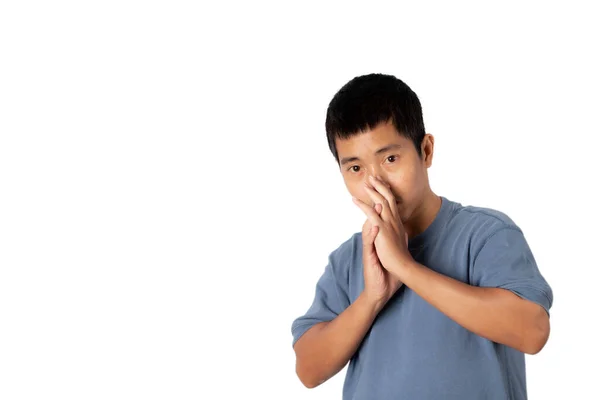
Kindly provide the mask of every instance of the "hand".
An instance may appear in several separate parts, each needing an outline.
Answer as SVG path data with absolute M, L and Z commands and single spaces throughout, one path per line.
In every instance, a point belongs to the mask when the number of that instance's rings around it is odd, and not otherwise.
M 353 198 L 353 200 L 362 210 L 366 215 L 372 226 L 378 227 L 378 232 L 375 238 L 374 245 L 379 259 L 383 267 L 397 277 L 403 267 L 414 261 L 408 249 L 408 236 L 401 222 L 397 208 L 395 198 L 390 189 L 381 181 L 373 177 L 369 177 L 371 183 L 365 183 L 365 190 L 375 205 L 381 204 L 382 210 L 380 214 L 376 213 L 374 209 L 359 199 Z
M 373 226 L 368 218 L 364 224 L 362 230 L 363 254 L 363 272 L 365 284 L 365 294 L 369 300 L 379 308 L 383 307 L 399 288 L 403 284 L 388 271 L 382 267 L 375 249 L 374 241 L 379 229 L 377 226 Z M 381 213 L 382 208 L 382 204 L 376 204 L 374 209 L 377 214 Z

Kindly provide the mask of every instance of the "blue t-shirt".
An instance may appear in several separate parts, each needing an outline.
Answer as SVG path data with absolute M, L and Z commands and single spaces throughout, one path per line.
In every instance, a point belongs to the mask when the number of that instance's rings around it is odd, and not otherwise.
M 380 312 L 349 364 L 343 390 L 343 400 L 431 399 L 482 400 L 522 400 L 527 398 L 524 354 L 510 347 L 490 341 L 467 330 L 436 309 L 404 284 Z M 462 205 L 442 197 L 442 205 L 434 220 L 426 230 L 409 241 L 409 250 L 416 261 L 435 271 L 474 286 L 504 288 L 523 298 L 539 304 L 548 312 L 553 300 L 552 290 L 538 269 L 533 255 L 520 228 L 506 215 L 496 210 Z M 313 303 L 305 315 L 298 318 L 292 324 L 293 344 L 316 323 L 332 320 L 355 301 L 364 288 L 362 257 L 362 237 L 359 231 L 331 253 L 326 267 L 316 286 L 316 293 Z

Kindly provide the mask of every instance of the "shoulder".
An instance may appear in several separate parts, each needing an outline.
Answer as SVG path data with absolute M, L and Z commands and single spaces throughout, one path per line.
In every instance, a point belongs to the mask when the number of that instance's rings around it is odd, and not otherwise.
M 339 278 L 346 279 L 350 271 L 356 263 L 356 260 L 362 258 L 362 232 L 355 232 L 335 249 L 329 254 L 329 263 L 331 266 L 333 274 Z
M 330 253 L 330 260 L 336 264 L 344 264 L 354 259 L 358 253 L 362 248 L 362 235 L 360 231 L 355 233 L 351 234 L 351 236 L 343 242 L 335 249 Z
M 499 210 L 491 208 L 472 205 L 464 205 L 454 202 L 453 212 L 451 219 L 452 225 L 456 226 L 462 229 L 468 228 L 468 232 L 479 235 L 487 233 L 491 234 L 503 229 L 521 230 L 512 218 L 505 213 Z
M 453 207 L 447 234 L 451 237 L 460 237 L 467 242 L 470 249 L 476 253 L 487 243 L 491 245 L 495 238 L 499 240 L 502 237 L 508 237 L 513 241 L 521 242 L 525 240 L 522 230 L 513 219 L 504 212 L 496 209 L 473 205 L 469 205 L 465 206 L 459 203 L 453 202 Z

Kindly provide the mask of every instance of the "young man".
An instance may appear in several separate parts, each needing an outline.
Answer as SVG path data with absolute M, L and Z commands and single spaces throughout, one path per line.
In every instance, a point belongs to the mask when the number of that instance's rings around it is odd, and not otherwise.
M 483 400 L 527 399 L 524 354 L 536 354 L 544 347 L 549 335 L 549 312 L 553 299 L 552 289 L 540 273 L 521 229 L 506 214 L 490 209 L 462 205 L 434 193 L 429 185 L 427 170 L 432 164 L 435 138 L 425 132 L 420 102 L 416 94 L 402 81 L 390 75 L 372 74 L 351 79 L 333 98 L 327 110 L 326 131 L 329 144 L 353 200 L 367 217 L 361 232 L 355 234 L 330 254 L 328 263 L 316 286 L 316 294 L 311 308 L 292 323 L 293 344 L 297 359 L 296 372 L 305 386 L 316 387 L 337 373 L 350 361 L 342 393 L 345 400 L 430 399 Z

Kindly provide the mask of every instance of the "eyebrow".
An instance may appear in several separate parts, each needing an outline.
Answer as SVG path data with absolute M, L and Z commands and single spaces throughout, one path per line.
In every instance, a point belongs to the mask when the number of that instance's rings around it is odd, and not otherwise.
M 390 144 L 379 149 L 373 154 L 378 155 L 397 148 L 401 148 L 403 146 L 399 144 Z M 350 162 L 358 161 L 360 160 L 359 158 L 355 156 L 350 156 L 352 157 L 345 157 L 341 159 L 340 165 L 342 165 L 346 164 Z

